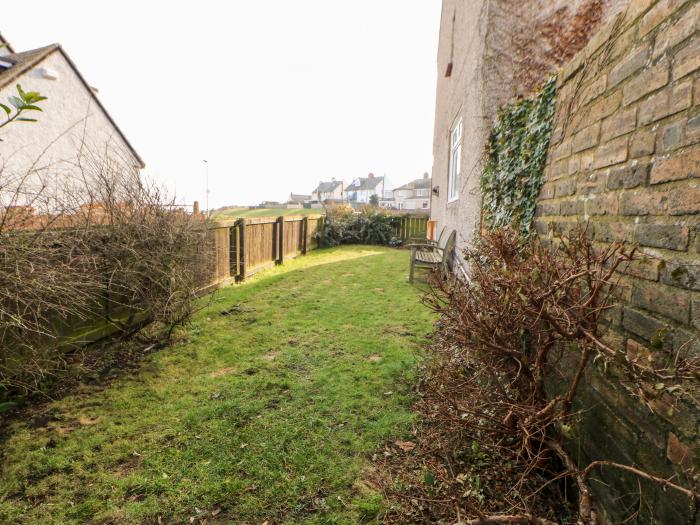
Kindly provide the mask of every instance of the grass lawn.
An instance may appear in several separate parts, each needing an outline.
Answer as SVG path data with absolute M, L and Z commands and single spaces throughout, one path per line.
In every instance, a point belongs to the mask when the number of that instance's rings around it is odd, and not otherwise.
M 251 218 L 256 217 L 274 217 L 296 215 L 304 216 L 309 215 L 324 215 L 324 209 L 255 209 L 239 208 L 239 209 L 226 210 L 215 213 L 213 217 L 217 219 Z
M 258 275 L 245 284 L 224 289 L 181 335 L 180 343 L 147 357 L 138 373 L 118 379 L 106 387 L 88 386 L 47 406 L 42 423 L 15 423 L 0 451 L 0 523 L 46 524 L 99 523 L 177 523 L 240 524 L 284 523 L 347 524 L 376 522 L 383 498 L 361 483 L 370 458 L 386 441 L 408 436 L 414 416 L 410 409 L 416 361 L 434 316 L 419 302 L 419 291 L 407 284 L 408 252 L 383 248 L 352 246 L 314 252 Z

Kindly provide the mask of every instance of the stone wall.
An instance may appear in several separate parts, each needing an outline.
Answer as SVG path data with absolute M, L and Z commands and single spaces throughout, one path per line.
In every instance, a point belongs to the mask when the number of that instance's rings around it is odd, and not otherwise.
M 697 338 L 700 327 L 700 35 L 700 0 L 632 0 L 627 9 L 608 23 L 560 72 L 556 121 L 535 224 L 541 236 L 551 236 L 553 228 L 565 233 L 578 222 L 587 223 L 589 232 L 597 242 L 625 241 L 639 246 L 640 259 L 628 267 L 621 277 L 620 306 L 611 312 L 607 341 L 619 348 L 625 348 L 630 359 L 668 360 L 677 354 L 700 354 L 700 343 Z M 581 398 L 590 410 L 583 414 L 570 448 L 581 464 L 594 459 L 609 459 L 638 466 L 651 472 L 687 483 L 700 456 L 697 409 L 686 405 L 661 385 L 651 391 L 651 401 L 645 405 L 626 393 L 625 385 L 615 379 L 614 371 L 593 369 Z M 641 506 L 645 523 L 653 516 L 661 523 L 695 523 L 696 514 L 684 497 L 616 471 L 605 471 L 593 487 L 611 519 L 625 519 Z

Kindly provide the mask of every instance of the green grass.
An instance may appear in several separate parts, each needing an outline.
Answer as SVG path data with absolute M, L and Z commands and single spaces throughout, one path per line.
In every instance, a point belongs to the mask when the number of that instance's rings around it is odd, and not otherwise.
M 0 475 L 0 523 L 46 524 L 99 523 L 158 523 L 188 523 L 191 516 L 211 523 L 271 523 L 348 524 L 377 522 L 383 498 L 361 483 L 371 456 L 387 441 L 408 435 L 414 416 L 410 409 L 417 357 L 431 326 L 433 315 L 419 303 L 419 291 L 407 284 L 408 252 L 383 248 L 354 246 L 314 252 L 258 275 L 245 284 L 223 289 L 182 335 L 187 339 L 146 359 L 139 372 L 117 380 L 107 387 L 87 386 L 46 408 L 54 417 L 47 427 L 34 428 L 26 423 L 14 423 L 2 448 Z M 228 316 L 221 314 L 239 304 Z
M 306 216 L 307 215 L 315 215 L 324 214 L 324 209 L 258 209 L 238 208 L 236 209 L 230 209 L 215 213 L 213 217 L 217 219 L 251 218 L 256 217 L 274 217 L 296 215 Z

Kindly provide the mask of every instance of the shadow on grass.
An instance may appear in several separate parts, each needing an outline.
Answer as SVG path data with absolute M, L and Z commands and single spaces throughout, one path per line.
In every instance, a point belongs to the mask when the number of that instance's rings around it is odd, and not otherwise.
M 359 523 L 374 519 L 381 510 L 382 497 L 359 482 L 369 457 L 386 441 L 409 432 L 414 417 L 411 411 L 416 362 L 434 317 L 419 303 L 417 289 L 407 283 L 408 254 L 404 251 L 368 246 L 351 246 L 327 250 L 320 250 L 254 276 L 249 282 L 219 290 L 211 306 L 200 312 L 175 346 L 151 355 L 133 375 L 121 377 L 106 388 L 87 386 L 46 407 L 52 418 L 40 428 L 16 421 L 2 453 L 0 521 L 31 523 L 83 523 L 87 521 L 123 523 L 166 523 L 205 519 L 210 523 Z

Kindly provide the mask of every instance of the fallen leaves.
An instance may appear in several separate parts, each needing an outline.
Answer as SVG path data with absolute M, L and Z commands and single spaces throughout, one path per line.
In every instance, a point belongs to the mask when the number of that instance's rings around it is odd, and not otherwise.
M 408 441 L 397 440 L 393 443 L 404 452 L 408 453 L 415 449 L 416 445 L 414 442 Z

